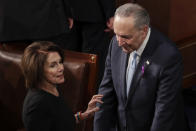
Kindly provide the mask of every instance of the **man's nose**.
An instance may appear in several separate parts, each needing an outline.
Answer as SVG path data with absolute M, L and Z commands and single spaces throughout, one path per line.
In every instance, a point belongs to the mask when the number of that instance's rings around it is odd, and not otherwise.
M 125 43 L 123 38 L 119 36 L 115 36 L 117 37 L 118 45 L 121 46 L 125 44 L 123 43 Z

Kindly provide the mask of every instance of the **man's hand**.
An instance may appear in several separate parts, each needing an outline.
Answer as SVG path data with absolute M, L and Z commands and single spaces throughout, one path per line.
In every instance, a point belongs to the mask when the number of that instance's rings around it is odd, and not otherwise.
M 106 27 L 105 32 L 109 32 L 113 30 L 113 25 L 114 17 L 110 17 L 107 22 L 107 24 L 106 22 L 107 28 Z
M 69 28 L 70 30 L 73 26 L 73 19 L 72 18 L 68 18 L 69 24 Z

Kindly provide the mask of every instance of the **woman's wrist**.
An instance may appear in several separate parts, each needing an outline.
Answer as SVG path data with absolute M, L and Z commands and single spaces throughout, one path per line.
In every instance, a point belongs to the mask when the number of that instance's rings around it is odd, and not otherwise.
M 88 118 L 88 113 L 84 112 L 85 113 L 79 112 L 78 112 L 73 116 L 75 116 L 76 122 L 77 123 L 79 123 L 84 120 Z
M 84 112 L 82 113 L 81 114 L 82 120 L 84 120 L 88 119 L 88 113 Z
M 75 116 L 76 122 L 76 123 L 80 123 L 81 119 L 80 116 L 81 112 L 77 112 L 74 116 Z

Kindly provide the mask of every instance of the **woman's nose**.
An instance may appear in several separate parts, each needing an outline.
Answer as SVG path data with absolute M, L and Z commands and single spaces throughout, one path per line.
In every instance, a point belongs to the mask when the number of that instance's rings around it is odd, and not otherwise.
M 61 63 L 60 62 L 58 69 L 59 73 L 60 72 L 64 71 L 64 65 Z

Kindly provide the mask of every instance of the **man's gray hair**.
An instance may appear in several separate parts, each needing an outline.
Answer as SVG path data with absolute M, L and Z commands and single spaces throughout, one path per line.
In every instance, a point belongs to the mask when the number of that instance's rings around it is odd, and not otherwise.
M 134 19 L 135 27 L 138 28 L 139 28 L 145 25 L 149 26 L 150 24 L 150 18 L 148 12 L 144 8 L 137 4 L 129 3 L 123 5 L 119 7 L 118 7 L 115 13 L 115 16 L 124 17 L 128 17 L 132 16 Z

